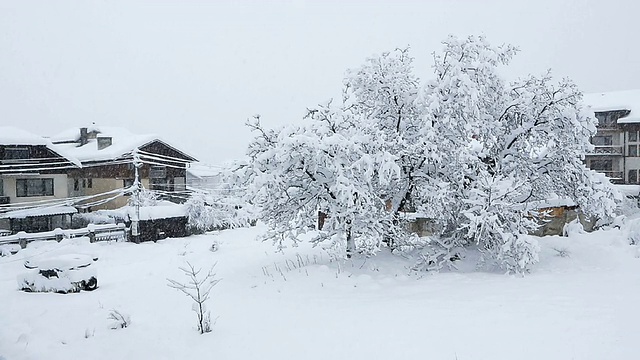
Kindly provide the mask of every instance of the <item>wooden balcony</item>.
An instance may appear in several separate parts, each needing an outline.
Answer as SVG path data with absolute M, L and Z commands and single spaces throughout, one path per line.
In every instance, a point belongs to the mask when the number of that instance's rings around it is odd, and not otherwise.
M 599 155 L 618 156 L 622 156 L 623 154 L 623 146 L 621 145 L 597 145 L 599 146 L 595 146 L 594 150 L 588 154 L 586 155 Z

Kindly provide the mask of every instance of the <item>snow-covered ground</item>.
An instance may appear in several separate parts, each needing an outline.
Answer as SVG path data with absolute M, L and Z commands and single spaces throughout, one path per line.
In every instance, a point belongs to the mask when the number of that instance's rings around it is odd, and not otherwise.
M 640 355 L 640 259 L 637 247 L 627 245 L 619 229 L 569 237 L 541 237 L 541 261 L 532 273 L 524 277 L 482 272 L 411 273 L 409 261 L 383 253 L 374 258 L 337 261 L 320 249 L 306 245 L 276 254 L 271 244 L 254 240 L 265 229 L 260 226 L 155 243 L 89 243 L 87 238 L 35 244 L 15 255 L 0 258 L 0 359 L 373 359 L 521 359 L 637 359 Z M 100 287 L 95 291 L 64 295 L 49 293 L 25 293 L 17 290 L 16 276 L 25 271 L 24 260 L 64 252 L 83 253 L 100 256 L 96 264 Z M 167 286 L 167 278 L 184 280 L 179 267 L 187 261 L 205 268 L 217 262 L 216 273 L 222 280 L 213 290 L 209 306 L 216 321 L 212 334 L 199 335 L 195 328 L 197 319 L 187 296 Z M 130 327 L 113 331 L 107 318 L 111 309 L 131 315 Z M 214 241 L 220 245 L 217 252 L 209 250 Z

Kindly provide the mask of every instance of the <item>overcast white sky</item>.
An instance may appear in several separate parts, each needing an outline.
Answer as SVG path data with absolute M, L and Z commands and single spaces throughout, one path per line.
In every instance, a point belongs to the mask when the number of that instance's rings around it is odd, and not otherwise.
M 92 124 L 128 127 L 136 133 L 155 132 L 204 161 L 214 163 L 243 156 L 250 134 L 244 126 L 245 119 L 259 112 L 267 125 L 298 121 L 306 109 L 339 93 L 345 69 L 358 66 L 367 56 L 410 44 L 420 78 L 430 77 L 431 53 L 440 49 L 439 42 L 448 35 L 485 34 L 492 43 L 511 42 L 522 50 L 505 75 L 522 76 L 552 68 L 555 75 L 572 77 L 585 93 L 640 88 L 639 2 L 634 0 L 534 1 L 463 0 L 402 2 L 398 1 L 264 1 L 260 2 L 184 1 L 135 2 L 131 1 L 0 1 L 0 125 L 14 125 L 42 135 L 54 135 L 58 130 Z

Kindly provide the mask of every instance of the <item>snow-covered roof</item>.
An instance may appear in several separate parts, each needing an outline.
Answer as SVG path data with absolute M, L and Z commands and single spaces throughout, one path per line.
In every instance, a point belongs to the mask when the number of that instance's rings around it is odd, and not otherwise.
M 160 142 L 193 159 L 193 157 L 176 148 L 165 141 L 155 134 L 134 134 L 124 128 L 119 127 L 97 126 L 87 127 L 88 133 L 94 132 L 98 133 L 98 137 L 111 137 L 111 145 L 99 150 L 97 139 L 88 139 L 87 143 L 81 146 L 77 143 L 80 138 L 80 129 L 76 128 L 63 131 L 51 137 L 55 147 L 70 154 L 82 162 L 103 161 L 116 159 L 127 155 L 135 149 L 156 141 Z
M 139 220 L 152 220 L 179 217 L 187 217 L 187 210 L 184 204 L 177 204 L 167 201 L 160 201 L 156 206 L 140 206 L 140 215 Z M 129 206 L 125 206 L 121 208 L 113 210 L 98 210 L 97 213 L 107 215 L 114 215 L 125 218 L 127 217 L 132 218 L 135 212 L 135 207 Z
M 537 209 L 541 209 L 563 207 L 569 207 L 576 206 L 575 202 L 568 198 L 563 197 L 559 197 L 555 195 L 551 195 L 549 199 L 537 201 L 531 201 L 526 204 L 526 208 L 532 210 Z
M 80 161 L 71 154 L 63 149 L 59 149 L 53 144 L 51 140 L 15 127 L 9 126 L 0 126 L 0 145 L 13 145 L 36 146 L 45 146 L 50 150 L 59 155 L 65 158 L 70 162 L 77 166 L 80 166 Z
M 48 145 L 50 142 L 46 139 L 42 137 L 18 128 L 10 126 L 0 126 L 0 145 Z
M 196 162 L 198 163 L 191 163 L 187 169 L 188 174 L 194 177 L 199 179 L 208 178 L 214 178 L 220 175 L 221 169 L 220 167 L 212 165 Z
M 602 112 L 620 110 L 630 110 L 629 115 L 619 119 L 618 123 L 622 124 L 627 123 L 636 123 L 640 122 L 640 89 L 636 89 L 634 90 L 616 91 L 612 92 L 585 94 L 583 101 L 595 112 Z
M 47 207 L 24 209 L 10 211 L 0 214 L 0 218 L 13 218 L 13 219 L 30 217 L 47 216 L 57 215 L 64 214 L 72 214 L 77 213 L 77 209 L 71 206 L 51 206 Z
M 151 220 L 171 218 L 180 217 L 187 217 L 187 211 L 185 206 L 181 204 L 175 204 L 171 203 L 171 205 L 166 205 L 148 206 L 140 207 L 140 215 L 139 220 Z M 129 208 L 129 215 L 133 214 L 134 208 Z

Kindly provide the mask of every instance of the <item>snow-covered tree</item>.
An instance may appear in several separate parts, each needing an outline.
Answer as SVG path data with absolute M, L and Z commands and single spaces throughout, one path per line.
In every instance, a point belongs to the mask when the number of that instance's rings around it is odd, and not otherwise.
M 309 111 L 306 124 L 267 130 L 256 121 L 248 125 L 258 133 L 249 149 L 254 198 L 281 245 L 284 238 L 298 242 L 300 233 L 305 232 L 319 211 L 327 213 L 330 231 L 323 235 L 335 239 L 341 232 L 346 240 L 348 253 L 353 253 L 356 241 L 361 249 L 376 251 L 384 239 L 393 247 L 397 242 L 411 239 L 400 220 L 400 211 L 414 210 L 425 214 L 443 230 L 428 243 L 424 260 L 432 269 L 459 257 L 460 249 L 474 245 L 489 259 L 511 272 L 522 272 L 537 261 L 537 244 L 527 234 L 537 226 L 536 218 L 528 212 L 528 202 L 545 200 L 552 196 L 568 197 L 576 202 L 586 214 L 602 218 L 612 216 L 616 206 L 616 194 L 606 179 L 585 168 L 583 155 L 590 150 L 589 138 L 595 131 L 595 119 L 581 106 L 581 93 L 569 80 L 554 82 L 549 74 L 508 83 L 499 74 L 500 67 L 507 65 L 518 50 L 510 45 L 493 46 L 482 37 L 447 38 L 442 54 L 434 55 L 434 78 L 421 87 L 414 73 L 408 49 L 400 49 L 369 59 L 360 68 L 347 72 L 341 102 L 329 102 Z
M 601 217 L 610 216 L 615 210 L 615 193 L 607 181 L 587 170 L 583 164 L 584 154 L 591 149 L 589 138 L 595 131 L 595 119 L 582 108 L 581 101 L 582 95 L 568 79 L 555 83 L 549 74 L 539 77 L 531 76 L 508 85 L 499 74 L 499 66 L 507 65 L 517 50 L 510 46 L 492 46 L 482 37 L 471 37 L 464 39 L 451 38 L 444 42 L 444 54 L 435 56 L 435 79 L 428 84 L 421 98 L 425 119 L 432 122 L 434 131 L 441 140 L 436 144 L 441 160 L 435 176 L 448 184 L 449 197 L 444 205 L 449 208 L 439 216 L 448 231 L 442 234 L 456 245 L 474 244 L 508 270 L 521 272 L 537 261 L 537 245 L 523 236 L 536 226 L 533 215 L 526 213 L 525 202 L 546 200 L 553 195 L 568 197 L 580 205 L 584 213 Z M 433 202 L 423 201 L 424 206 L 433 206 Z
M 257 119 L 247 124 L 259 134 L 250 145 L 249 153 L 253 170 L 253 192 L 256 205 L 262 210 L 262 218 L 274 231 L 268 235 L 282 248 L 287 239 L 295 244 L 299 241 L 299 235 L 313 228 L 319 211 L 328 215 L 321 234 L 315 238 L 316 242 L 331 239 L 338 245 L 346 244 L 347 256 L 351 256 L 356 251 L 373 252 L 378 249 L 385 232 L 385 224 L 390 218 L 385 209 L 385 201 L 377 195 L 376 186 L 378 182 L 393 177 L 397 172 L 396 159 L 375 146 L 381 142 L 358 126 L 354 114 L 343 108 L 327 104 L 309 111 L 308 122 L 302 126 L 288 126 L 275 130 L 265 130 Z
M 186 203 L 189 225 L 195 232 L 203 232 L 208 230 L 225 229 L 249 226 L 255 223 L 257 214 L 246 192 L 246 164 L 234 163 L 223 168 L 218 175 L 218 180 L 212 188 L 194 189 Z
M 352 125 L 360 131 L 367 132 L 378 141 L 368 150 L 368 154 L 377 151 L 386 153 L 395 159 L 399 174 L 380 183 L 376 190 L 378 196 L 384 199 L 392 219 L 387 231 L 388 244 L 392 247 L 407 242 L 407 234 L 398 214 L 403 211 L 411 211 L 415 208 L 413 195 L 416 187 L 431 179 L 427 175 L 433 148 L 434 139 L 428 135 L 434 134 L 425 129 L 426 123 L 420 113 L 416 99 L 419 93 L 419 80 L 413 72 L 413 59 L 409 54 L 409 48 L 384 53 L 379 56 L 367 59 L 364 65 L 359 68 L 348 71 L 345 83 L 343 106 L 350 111 L 358 122 Z
M 207 204 L 206 200 L 207 194 L 203 191 L 197 191 L 192 193 L 188 200 L 184 203 L 187 211 L 188 224 L 191 229 L 196 232 L 201 233 L 212 229 L 215 220 L 212 212 Z

